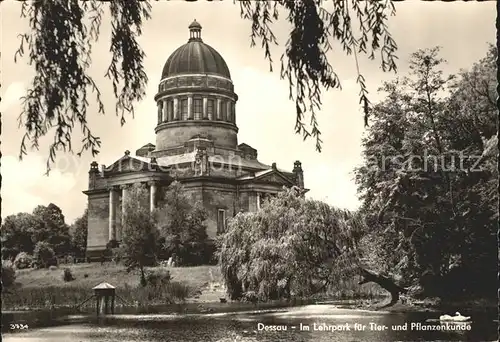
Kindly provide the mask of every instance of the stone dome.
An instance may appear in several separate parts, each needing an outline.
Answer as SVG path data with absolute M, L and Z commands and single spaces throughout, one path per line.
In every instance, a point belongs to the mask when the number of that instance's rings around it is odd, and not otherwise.
M 190 34 L 190 38 L 187 43 L 183 45 L 174 51 L 167 60 L 163 68 L 162 75 L 162 79 L 173 76 L 184 74 L 205 74 L 222 76 L 228 79 L 231 78 L 228 66 L 220 54 L 213 48 L 202 41 L 201 36 L 201 26 L 195 19 L 189 26 Z

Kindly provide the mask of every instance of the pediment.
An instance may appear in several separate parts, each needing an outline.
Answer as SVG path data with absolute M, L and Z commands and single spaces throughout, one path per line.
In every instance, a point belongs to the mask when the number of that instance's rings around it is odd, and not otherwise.
M 283 185 L 287 186 L 291 186 L 295 184 L 294 183 L 280 172 L 276 170 L 273 170 L 269 172 L 256 177 L 252 180 L 255 182 L 262 183 L 270 183 Z
M 241 150 L 249 150 L 256 151 L 256 149 L 255 149 L 249 145 L 245 143 L 242 143 L 238 145 L 238 148 Z
M 145 162 L 129 156 L 125 156 L 106 168 L 106 172 L 114 173 L 131 172 L 135 172 L 148 170 L 149 163 Z

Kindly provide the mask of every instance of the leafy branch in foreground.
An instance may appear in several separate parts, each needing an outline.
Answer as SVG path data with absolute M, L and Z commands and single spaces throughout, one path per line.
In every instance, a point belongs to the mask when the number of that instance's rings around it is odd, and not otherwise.
M 332 48 L 332 42 L 337 40 L 347 55 L 354 54 L 358 76 L 357 81 L 360 87 L 360 102 L 364 112 L 365 126 L 368 122 L 370 104 L 364 78 L 359 70 L 358 53 L 368 54 L 371 59 L 375 58 L 375 52 L 380 50 L 383 71 L 396 71 L 395 54 L 397 46 L 388 29 L 387 22 L 390 15 L 395 15 L 395 8 L 392 1 L 369 1 L 361 3 L 351 0 L 351 6 L 347 0 L 333 2 L 330 7 L 326 1 L 249 1 L 240 2 L 242 18 L 252 21 L 251 45 L 256 45 L 256 39 L 260 39 L 262 47 L 265 51 L 265 58 L 269 60 L 271 72 L 273 60 L 271 55 L 270 46 L 278 43 L 271 29 L 271 24 L 279 19 L 280 9 L 287 13 L 287 20 L 293 26 L 286 44 L 286 49 L 281 58 L 281 77 L 289 80 L 289 96 L 296 102 L 296 132 L 303 135 L 305 139 L 311 136 L 316 138 L 316 147 L 319 152 L 322 144 L 316 112 L 321 108 L 321 89 L 342 88 L 338 76 L 334 71 L 327 55 Z M 360 37 L 356 39 L 349 10 L 350 5 L 354 11 L 359 23 Z M 307 113 L 310 113 L 310 129 L 307 128 L 304 121 Z
M 75 124 L 79 124 L 83 134 L 82 146 L 78 154 L 90 149 L 93 156 L 98 155 L 101 144 L 100 139 L 92 134 L 87 118 L 88 100 L 88 90 L 95 92 L 99 113 L 105 113 L 99 89 L 88 72 L 91 61 L 92 44 L 98 40 L 105 3 L 97 1 L 56 0 L 23 2 L 21 16 L 29 18 L 30 32 L 18 36 L 21 41 L 14 59 L 24 56 L 27 47 L 30 64 L 34 65 L 36 73 L 31 86 L 23 100 L 23 109 L 19 119 L 19 127 L 24 126 L 25 130 L 19 154 L 20 159 L 27 154 L 27 144 L 31 143 L 32 148 L 39 149 L 39 139 L 55 127 L 54 140 L 50 145 L 49 156 L 47 162 L 47 173 L 55 159 L 57 151 L 72 151 L 71 137 Z M 114 94 L 117 99 L 116 114 L 121 116 L 121 124 L 125 123 L 124 113 L 134 113 L 134 103 L 144 97 L 147 80 L 143 64 L 144 54 L 136 40 L 141 31 L 143 20 L 150 18 L 150 4 L 146 2 L 133 2 L 121 0 L 109 3 L 112 26 L 111 48 L 112 58 L 106 76 L 113 81 Z

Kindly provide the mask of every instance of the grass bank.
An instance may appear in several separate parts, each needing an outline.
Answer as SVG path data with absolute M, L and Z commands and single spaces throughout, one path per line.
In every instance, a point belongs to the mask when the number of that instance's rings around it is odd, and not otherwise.
M 117 294 L 120 298 L 116 303 L 117 307 L 124 306 L 151 306 L 180 303 L 216 304 L 225 295 L 222 285 L 222 278 L 217 266 L 205 266 L 168 268 L 172 279 L 170 283 L 160 287 L 148 286 L 144 288 L 139 286 L 139 272 L 127 272 L 123 266 L 108 262 L 103 265 L 99 263 L 64 265 L 55 270 L 43 269 L 36 270 L 32 269 L 20 270 L 16 271 L 16 285 L 10 294 L 2 294 L 2 310 L 28 310 L 67 307 L 73 307 L 83 302 L 93 294 L 92 287 L 102 282 L 110 283 L 117 288 Z M 358 279 L 354 277 L 337 283 L 325 293 L 306 299 L 309 301 L 318 302 L 335 300 L 344 302 L 353 301 L 354 305 L 370 308 L 375 308 L 387 294 L 383 289 L 373 283 L 358 285 Z M 69 282 L 63 280 L 62 274 L 65 267 L 69 267 L 75 279 Z M 162 267 L 146 268 L 146 272 L 156 273 L 166 269 Z M 88 306 L 93 305 L 93 301 L 89 301 Z
M 208 266 L 169 268 L 171 279 L 169 283 L 153 286 L 139 287 L 139 272 L 126 272 L 125 267 L 111 263 L 92 263 L 90 264 L 79 264 L 68 266 L 62 266 L 56 270 L 42 269 L 37 270 L 33 269 L 20 270 L 16 271 L 16 285 L 6 293 L 2 293 L 2 310 L 29 310 L 53 307 L 73 307 L 80 304 L 93 294 L 92 287 L 102 282 L 109 283 L 117 288 L 116 292 L 119 297 L 116 303 L 117 306 L 130 306 L 157 305 L 175 303 L 197 295 L 205 288 L 221 280 L 216 266 Z M 68 282 L 63 281 L 62 272 L 65 267 L 70 268 L 75 279 Z M 146 268 L 147 273 L 156 273 L 166 270 L 162 267 Z M 92 301 L 88 301 L 88 306 L 92 305 Z

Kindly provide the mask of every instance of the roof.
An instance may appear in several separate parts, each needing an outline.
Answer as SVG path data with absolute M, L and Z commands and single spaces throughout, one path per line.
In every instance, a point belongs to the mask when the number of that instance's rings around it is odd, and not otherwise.
M 283 172 L 276 170 L 278 169 L 271 169 L 265 170 L 254 173 L 256 174 L 245 175 L 237 178 L 238 181 L 242 181 L 244 183 L 262 183 L 260 182 L 269 183 L 280 184 L 284 186 L 291 186 L 295 185 L 293 177 L 291 179 L 289 173 Z
M 200 29 L 202 28 L 200 24 L 196 21 L 196 18 L 189 26 L 188 28 L 191 29 Z
M 220 54 L 213 48 L 203 42 L 201 36 L 198 38 L 192 38 L 185 44 L 181 46 L 173 52 L 167 60 L 163 68 L 162 75 L 162 79 L 172 76 L 184 74 L 210 74 L 222 76 L 231 79 L 229 68 Z M 201 32 L 201 25 L 195 21 L 190 26 L 190 31 L 196 30 Z
M 92 289 L 96 290 L 97 289 L 114 289 L 116 288 L 112 285 L 106 282 L 103 282 L 94 287 Z
M 262 163 L 255 159 L 249 159 L 239 158 L 228 156 L 215 155 L 207 157 L 210 163 L 235 164 L 241 166 L 241 167 L 265 170 L 270 168 L 270 166 Z M 184 163 L 195 162 L 197 152 L 195 151 L 178 155 L 160 157 L 156 159 L 157 164 L 161 166 L 167 166 L 179 164 Z M 151 159 L 147 158 L 133 157 L 140 160 L 148 161 Z

